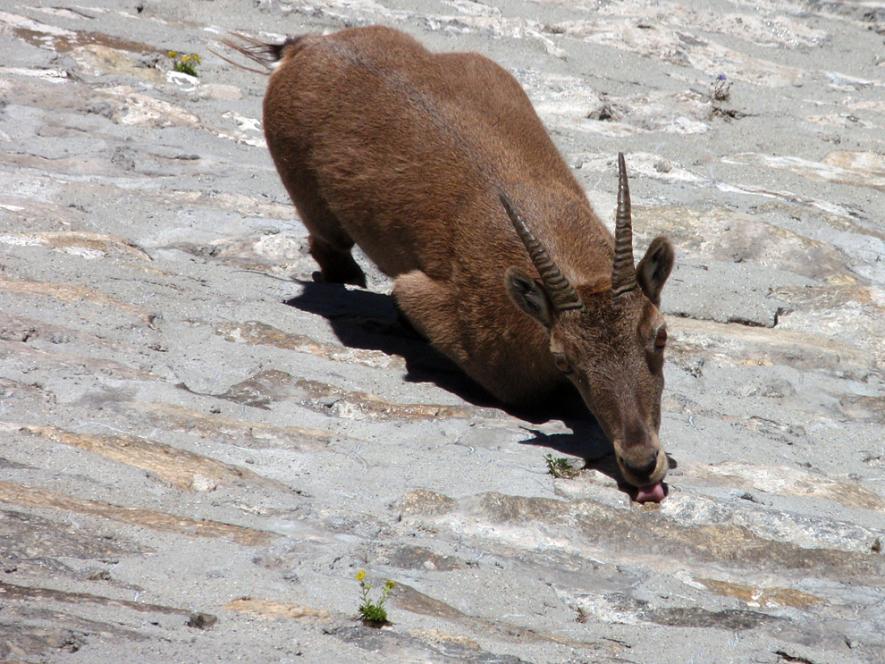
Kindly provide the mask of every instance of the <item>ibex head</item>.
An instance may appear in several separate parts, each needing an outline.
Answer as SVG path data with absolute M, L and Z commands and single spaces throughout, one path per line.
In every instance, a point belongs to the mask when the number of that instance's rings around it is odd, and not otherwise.
M 501 200 L 540 277 L 536 279 L 512 267 L 506 272 L 506 286 L 510 297 L 517 306 L 545 327 L 548 333 L 550 351 L 554 364 L 575 386 L 613 444 L 619 466 L 626 480 L 638 488 L 637 500 L 663 500 L 664 492 L 661 482 L 668 470 L 668 462 L 659 440 L 661 398 L 664 382 L 663 367 L 667 333 L 664 319 L 658 308 L 662 289 L 674 263 L 674 251 L 665 236 L 655 238 L 637 267 L 634 263 L 630 197 L 623 155 L 619 153 L 619 185 L 614 254 L 610 287 L 573 286 L 532 233 L 506 196 L 502 194 Z

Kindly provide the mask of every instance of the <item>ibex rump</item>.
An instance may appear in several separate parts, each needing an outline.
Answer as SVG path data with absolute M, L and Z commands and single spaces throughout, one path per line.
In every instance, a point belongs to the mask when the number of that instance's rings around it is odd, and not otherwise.
M 620 182 L 615 240 L 600 222 L 514 77 L 488 59 L 475 53 L 432 54 L 407 35 L 386 27 L 349 29 L 327 36 L 306 36 L 246 50 L 256 59 L 279 60 L 264 99 L 264 130 L 274 163 L 310 235 L 310 249 L 326 281 L 365 285 L 365 276 L 350 254 L 355 242 L 385 274 L 395 278 L 394 296 L 400 309 L 418 331 L 500 401 L 515 404 L 529 401 L 569 380 L 578 390 L 614 446 L 620 469 L 641 500 L 662 501 L 667 460 L 658 439 L 666 325 L 658 308 L 661 291 L 673 265 L 673 250 L 665 237 L 655 238 L 639 265 L 634 266 L 629 194 L 623 157 L 619 155 Z

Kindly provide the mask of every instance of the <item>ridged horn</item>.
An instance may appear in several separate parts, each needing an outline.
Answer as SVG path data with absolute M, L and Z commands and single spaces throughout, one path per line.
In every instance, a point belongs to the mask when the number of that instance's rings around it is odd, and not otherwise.
M 538 271 L 548 295 L 554 307 L 557 312 L 583 309 L 584 305 L 577 292 L 562 273 L 541 244 L 532 234 L 506 194 L 500 193 L 500 200 L 513 226 L 526 249 L 535 267 Z
M 612 276 L 612 292 L 614 297 L 618 297 L 637 288 L 637 281 L 632 242 L 632 221 L 630 195 L 624 157 L 622 153 L 618 153 L 619 180 L 615 235 L 615 243 Z

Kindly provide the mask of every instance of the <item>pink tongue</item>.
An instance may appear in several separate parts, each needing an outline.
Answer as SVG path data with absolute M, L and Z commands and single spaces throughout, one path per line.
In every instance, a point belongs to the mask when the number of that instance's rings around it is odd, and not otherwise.
M 640 503 L 651 502 L 660 502 L 664 500 L 665 496 L 664 488 L 661 482 L 637 489 L 636 501 Z

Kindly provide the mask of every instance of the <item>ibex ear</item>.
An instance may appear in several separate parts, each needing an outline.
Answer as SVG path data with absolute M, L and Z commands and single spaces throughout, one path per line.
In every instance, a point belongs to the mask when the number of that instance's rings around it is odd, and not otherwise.
M 658 236 L 651 243 L 637 268 L 637 279 L 642 290 L 645 294 L 657 307 L 660 303 L 660 295 L 663 287 L 672 269 L 675 258 L 673 247 L 668 239 L 663 236 Z
M 523 311 L 531 316 L 549 329 L 552 324 L 552 306 L 540 280 L 533 279 L 515 267 L 511 267 L 506 271 L 505 282 L 507 292 L 511 300 Z

